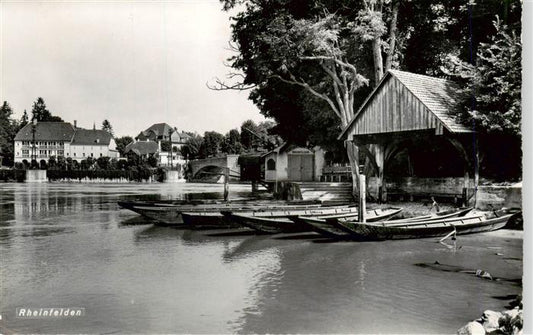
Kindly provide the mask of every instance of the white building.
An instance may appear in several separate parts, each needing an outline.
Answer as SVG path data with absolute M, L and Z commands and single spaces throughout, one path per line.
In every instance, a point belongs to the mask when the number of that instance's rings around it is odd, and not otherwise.
M 71 124 L 66 122 L 38 122 L 34 125 L 30 122 L 18 132 L 14 140 L 14 161 L 21 163 L 25 161 L 29 163 L 33 159 L 39 162 L 42 160 L 48 161 L 51 156 L 57 157 L 62 156 L 66 158 L 70 157 L 78 162 L 89 157 L 96 159 L 99 157 L 105 157 L 118 158 L 118 152 L 116 149 L 116 144 L 111 134 L 103 130 L 89 130 L 75 127 Z
M 324 165 L 324 151 L 317 147 L 312 150 L 305 148 L 292 145 L 286 143 L 271 151 L 263 155 L 265 170 L 265 180 L 269 182 L 276 181 L 319 181 Z
M 89 157 L 96 158 L 103 157 L 118 158 L 118 152 L 116 149 L 116 144 L 111 134 L 104 130 L 95 129 L 91 130 L 86 129 L 76 128 L 74 135 L 66 151 L 66 157 L 70 157 L 74 160 L 80 161 Z

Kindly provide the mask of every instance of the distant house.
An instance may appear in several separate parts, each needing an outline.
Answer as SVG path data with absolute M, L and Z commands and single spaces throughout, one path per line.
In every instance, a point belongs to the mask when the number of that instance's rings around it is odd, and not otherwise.
M 166 123 L 157 123 L 142 131 L 135 137 L 136 142 L 132 143 L 126 147 L 127 152 L 132 152 L 143 157 L 157 154 L 159 165 L 168 166 L 177 166 L 184 163 L 184 160 L 179 151 L 186 143 L 190 136 L 184 132 L 180 132 L 175 128 Z M 162 150 L 162 143 L 171 143 L 172 153 L 166 152 Z
M 153 141 L 136 141 L 138 142 L 134 142 L 127 144 L 124 151 L 127 155 L 127 153 L 133 153 L 141 157 L 146 158 L 159 152 L 159 148 L 157 143 Z
M 324 150 L 317 148 L 312 150 L 286 143 L 263 155 L 265 170 L 265 181 L 269 182 L 278 181 L 316 181 L 320 180 L 320 176 L 324 165 Z
M 180 132 L 175 128 L 166 123 L 156 123 L 151 126 L 145 130 L 140 132 L 138 136 L 135 139 L 138 141 L 149 141 L 156 142 L 159 147 L 159 151 L 161 151 L 161 142 L 171 142 L 173 150 L 180 149 L 186 143 L 190 136 L 184 132 Z
M 33 159 L 38 161 L 43 160 L 48 161 L 51 156 L 59 157 L 60 156 L 78 161 L 91 157 L 95 158 L 102 157 L 109 157 L 113 158 L 118 157 L 115 141 L 111 135 L 105 131 L 96 129 L 90 130 L 75 127 L 71 124 L 67 122 L 39 122 L 34 125 L 30 123 L 24 126 L 16 135 L 14 141 L 14 160 L 21 163 L 25 161 L 29 162 Z

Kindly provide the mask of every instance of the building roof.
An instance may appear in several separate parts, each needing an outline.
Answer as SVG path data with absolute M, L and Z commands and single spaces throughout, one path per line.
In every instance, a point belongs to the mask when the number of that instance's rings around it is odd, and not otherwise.
M 155 124 L 154 124 L 145 130 L 145 132 L 153 131 L 157 136 L 168 136 L 170 130 L 171 131 L 173 132 L 174 130 L 169 124 L 165 123 L 157 123 Z
M 41 141 L 71 141 L 75 131 L 74 127 L 70 123 L 64 122 L 38 122 L 35 126 L 35 139 Z M 33 127 L 32 123 L 28 123 L 17 133 L 14 140 L 17 141 L 33 141 Z
M 378 92 L 383 85 L 393 76 L 426 107 L 442 124 L 446 129 L 453 133 L 458 133 L 471 132 L 471 130 L 456 121 L 453 115 L 456 104 L 458 98 L 457 94 L 458 88 L 457 84 L 449 80 L 397 70 L 389 70 L 378 85 L 361 106 L 347 127 L 342 132 L 339 138 L 344 138 L 345 135 Z
M 452 132 L 470 132 L 471 130 L 456 121 L 454 117 L 450 112 L 455 110 L 458 99 L 458 94 L 459 86 L 454 82 L 449 80 L 397 70 L 390 70 L 390 72 L 404 84 L 418 99 L 422 101 L 427 108 Z
M 172 142 L 175 143 L 185 143 L 191 136 L 183 132 L 176 131 L 172 133 L 171 138 Z
M 72 145 L 103 145 L 107 146 L 111 143 L 112 136 L 110 133 L 104 130 L 92 129 L 93 130 L 86 129 L 76 128 L 71 144 Z
M 142 155 L 153 154 L 158 152 L 159 147 L 157 143 L 152 141 L 136 141 L 138 142 L 134 142 L 127 144 L 124 151 L 125 153 L 132 152 L 138 155 Z
M 139 141 L 144 141 L 149 140 L 151 141 L 168 140 L 168 135 L 171 131 L 171 142 L 184 144 L 191 136 L 184 132 L 180 132 L 166 123 L 156 123 L 151 126 L 145 130 L 141 131 L 135 138 Z

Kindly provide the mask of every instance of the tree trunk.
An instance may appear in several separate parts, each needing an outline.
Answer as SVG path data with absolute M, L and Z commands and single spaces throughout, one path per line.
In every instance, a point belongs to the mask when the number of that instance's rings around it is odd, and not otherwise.
M 372 42 L 372 47 L 374 63 L 374 70 L 375 82 L 374 86 L 378 86 L 377 85 L 383 76 L 383 59 L 381 51 L 381 38 L 377 37 L 379 38 L 375 38 Z
M 400 0 L 394 0 L 392 6 L 392 14 L 391 21 L 389 29 L 389 48 L 386 59 L 385 64 L 385 71 L 391 70 L 392 60 L 394 56 L 396 40 L 397 20 Z
M 358 155 L 359 157 L 358 147 L 351 141 L 345 141 L 345 148 L 346 148 L 350 164 L 351 171 L 352 177 L 352 194 L 355 198 L 359 198 L 359 162 Z

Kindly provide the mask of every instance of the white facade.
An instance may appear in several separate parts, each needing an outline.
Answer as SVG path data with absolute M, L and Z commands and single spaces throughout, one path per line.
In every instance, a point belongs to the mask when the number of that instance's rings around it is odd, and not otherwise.
M 324 152 L 321 148 L 316 147 L 311 150 L 299 147 L 288 147 L 283 146 L 264 155 L 265 177 L 265 181 L 302 181 L 319 180 L 324 166 Z
M 96 159 L 100 157 L 105 157 L 118 158 L 118 154 L 115 141 L 109 133 L 103 130 L 77 128 L 66 122 L 36 122 L 38 123 L 25 125 L 17 134 L 14 140 L 14 161 L 17 163 L 29 163 L 34 159 L 38 162 L 43 160 L 47 162 L 52 156 L 57 157 L 71 158 L 79 162 L 89 157 Z
M 65 158 L 71 157 L 73 160 L 80 161 L 85 159 L 89 157 L 96 159 L 100 157 L 118 158 L 119 156 L 114 139 L 111 139 L 109 145 L 101 144 L 82 145 L 78 144 L 70 144 L 70 143 L 65 146 L 66 150 L 65 151 Z
M 43 160 L 49 161 L 47 160 L 52 156 L 66 156 L 66 152 L 68 152 L 68 148 L 70 143 L 66 141 L 37 141 L 36 139 L 35 144 L 34 150 L 32 153 L 32 141 L 14 141 L 14 162 L 22 162 L 25 160 L 29 162 L 34 158 L 38 161 Z
M 75 145 L 65 141 L 35 141 L 35 154 L 34 158 L 38 162 L 42 160 L 48 161 L 51 156 L 62 156 L 66 158 L 70 157 L 78 162 L 89 157 L 96 159 L 102 157 L 118 158 L 119 156 L 114 139 L 111 139 L 109 146 L 104 144 L 84 145 Z M 25 160 L 31 163 L 32 157 L 32 145 L 31 141 L 15 141 L 14 145 L 15 149 L 15 162 L 22 162 Z

